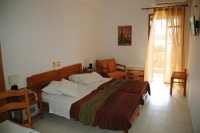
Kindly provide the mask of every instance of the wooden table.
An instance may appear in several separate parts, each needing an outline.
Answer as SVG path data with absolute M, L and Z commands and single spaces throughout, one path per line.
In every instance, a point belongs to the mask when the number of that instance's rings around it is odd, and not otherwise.
M 139 80 L 144 81 L 144 71 L 140 70 L 131 70 L 127 71 L 127 77 L 128 79 Z

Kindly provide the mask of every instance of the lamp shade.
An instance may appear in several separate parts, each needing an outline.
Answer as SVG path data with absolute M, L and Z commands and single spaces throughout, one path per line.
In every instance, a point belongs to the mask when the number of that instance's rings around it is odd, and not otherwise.
M 19 75 L 12 75 L 8 76 L 9 83 L 10 85 L 14 85 L 18 83 L 19 83 Z
M 93 63 L 93 59 L 91 58 L 89 58 L 88 61 L 89 64 Z

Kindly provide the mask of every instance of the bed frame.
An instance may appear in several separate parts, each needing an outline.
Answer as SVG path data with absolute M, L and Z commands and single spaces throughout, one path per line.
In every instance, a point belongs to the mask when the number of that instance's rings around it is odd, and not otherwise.
M 62 79 L 63 78 L 68 79 L 68 75 L 69 76 L 73 74 L 78 74 L 82 73 L 82 65 L 81 63 L 77 63 L 77 64 L 72 65 L 61 68 L 61 69 L 49 71 L 42 73 L 33 75 L 27 78 L 27 85 L 28 89 L 32 90 L 37 92 L 38 90 L 40 91 L 52 81 L 54 80 L 57 81 L 61 81 Z M 134 119 L 138 114 L 139 116 L 139 104 L 137 108 L 131 117 L 130 122 L 132 123 Z M 43 106 L 43 108 L 45 111 L 49 111 L 49 104 L 45 102 L 42 102 Z M 123 133 L 128 133 L 128 131 L 123 131 Z

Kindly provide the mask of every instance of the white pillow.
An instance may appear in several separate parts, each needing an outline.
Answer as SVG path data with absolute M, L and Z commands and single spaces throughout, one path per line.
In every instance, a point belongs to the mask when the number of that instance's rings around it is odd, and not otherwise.
M 57 88 L 57 90 L 66 95 L 77 97 L 78 97 L 78 84 L 72 82 L 65 79 L 62 79 L 60 86 Z
M 103 80 L 103 77 L 97 73 L 95 72 L 93 72 L 89 74 L 84 74 L 86 75 L 83 74 L 78 76 L 78 79 L 82 82 L 80 83 L 87 84 L 93 83 Z
M 78 77 L 79 75 L 83 75 L 81 74 L 74 74 L 68 77 L 69 80 L 74 82 L 77 83 L 81 83 L 81 82 Z
M 61 81 L 52 81 L 48 84 L 50 85 L 48 85 L 41 90 L 44 92 L 50 94 L 63 94 L 61 92 L 56 89 L 60 86 Z

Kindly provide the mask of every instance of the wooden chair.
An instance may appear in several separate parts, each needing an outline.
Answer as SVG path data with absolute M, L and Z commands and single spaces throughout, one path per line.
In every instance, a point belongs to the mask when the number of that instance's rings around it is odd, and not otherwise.
M 183 92 L 183 96 L 186 96 L 186 89 L 187 77 L 186 68 L 184 72 L 178 72 L 174 71 L 172 74 L 170 85 L 170 95 L 172 95 L 173 84 L 176 83 L 182 83 L 183 85 L 184 91 Z M 175 81 L 176 80 L 178 81 Z
M 27 115 L 28 123 L 24 123 L 23 126 L 30 128 L 34 129 L 33 128 L 31 119 L 30 108 L 28 96 L 27 88 L 23 88 L 25 89 L 15 90 L 10 90 L 4 91 L 0 93 L 0 100 L 7 99 L 8 101 L 13 97 L 19 97 L 23 96 L 25 100 L 26 101 L 20 102 L 8 102 L 5 104 L 0 106 L 0 114 L 6 112 L 18 109 L 26 109 L 27 113 L 26 113 Z
M 126 72 L 126 66 L 118 63 L 117 64 L 114 58 L 111 59 L 97 60 L 96 61 L 96 67 L 100 69 L 101 69 L 101 74 L 103 77 L 114 78 L 126 78 L 127 73 Z

